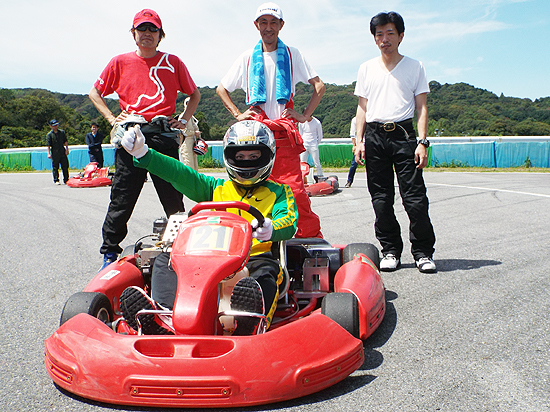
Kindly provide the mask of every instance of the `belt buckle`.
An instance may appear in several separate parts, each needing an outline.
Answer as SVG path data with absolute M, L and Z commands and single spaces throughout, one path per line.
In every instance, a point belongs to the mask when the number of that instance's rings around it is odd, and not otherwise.
M 382 125 L 382 126 L 385 132 L 391 132 L 395 130 L 396 129 L 396 125 L 395 122 L 387 122 Z

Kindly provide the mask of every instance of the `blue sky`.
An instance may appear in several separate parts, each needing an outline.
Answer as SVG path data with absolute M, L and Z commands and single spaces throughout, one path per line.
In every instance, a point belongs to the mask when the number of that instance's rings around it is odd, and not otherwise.
M 369 21 L 377 12 L 395 10 L 405 18 L 405 37 L 400 49 L 401 53 L 422 61 L 426 67 L 428 79 L 444 83 L 464 82 L 500 95 L 533 99 L 550 96 L 550 45 L 550 0 L 369 0 L 279 0 L 286 24 L 279 36 L 284 42 L 300 49 L 325 83 L 344 85 L 354 82 L 360 63 L 380 54 L 369 31 Z M 111 56 L 136 49 L 129 32 L 134 14 L 142 8 L 152 7 L 160 14 L 167 36 L 161 43 L 160 49 L 178 55 L 187 65 L 197 85 L 215 87 L 238 55 L 255 44 L 260 37 L 252 22 L 256 8 L 263 1 L 191 0 L 108 0 L 83 1 L 65 0 L 21 0 L 2 4 L 4 44 L 0 68 L 0 88 L 42 88 L 57 92 L 86 94 Z

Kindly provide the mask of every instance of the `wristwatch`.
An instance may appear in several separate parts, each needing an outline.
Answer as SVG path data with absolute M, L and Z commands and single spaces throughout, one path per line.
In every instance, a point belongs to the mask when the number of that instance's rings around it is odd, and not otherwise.
M 182 118 L 180 121 L 179 119 L 180 123 L 181 123 L 185 125 L 187 124 L 187 120 L 186 120 Z
M 429 140 L 428 140 L 426 138 L 418 140 L 418 144 L 422 144 L 423 145 L 427 148 L 428 148 L 430 144 Z

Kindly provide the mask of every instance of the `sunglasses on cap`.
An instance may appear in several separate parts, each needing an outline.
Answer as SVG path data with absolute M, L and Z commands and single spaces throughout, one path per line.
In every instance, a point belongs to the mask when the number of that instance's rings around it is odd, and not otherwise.
M 135 28 L 137 30 L 141 32 L 145 32 L 148 28 L 149 31 L 154 33 L 159 31 L 160 29 L 157 27 L 153 25 L 149 24 L 142 24 Z

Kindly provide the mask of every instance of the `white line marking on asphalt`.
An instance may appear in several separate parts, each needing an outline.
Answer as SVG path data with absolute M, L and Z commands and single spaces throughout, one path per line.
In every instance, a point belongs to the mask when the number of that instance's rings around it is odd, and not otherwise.
M 550 195 L 536 193 L 517 191 L 491 188 L 477 187 L 473 186 L 455 185 L 447 184 L 429 183 L 428 186 L 438 186 L 453 187 L 470 189 L 487 191 L 492 192 L 501 192 L 517 194 L 533 196 L 539 197 L 550 198 Z

